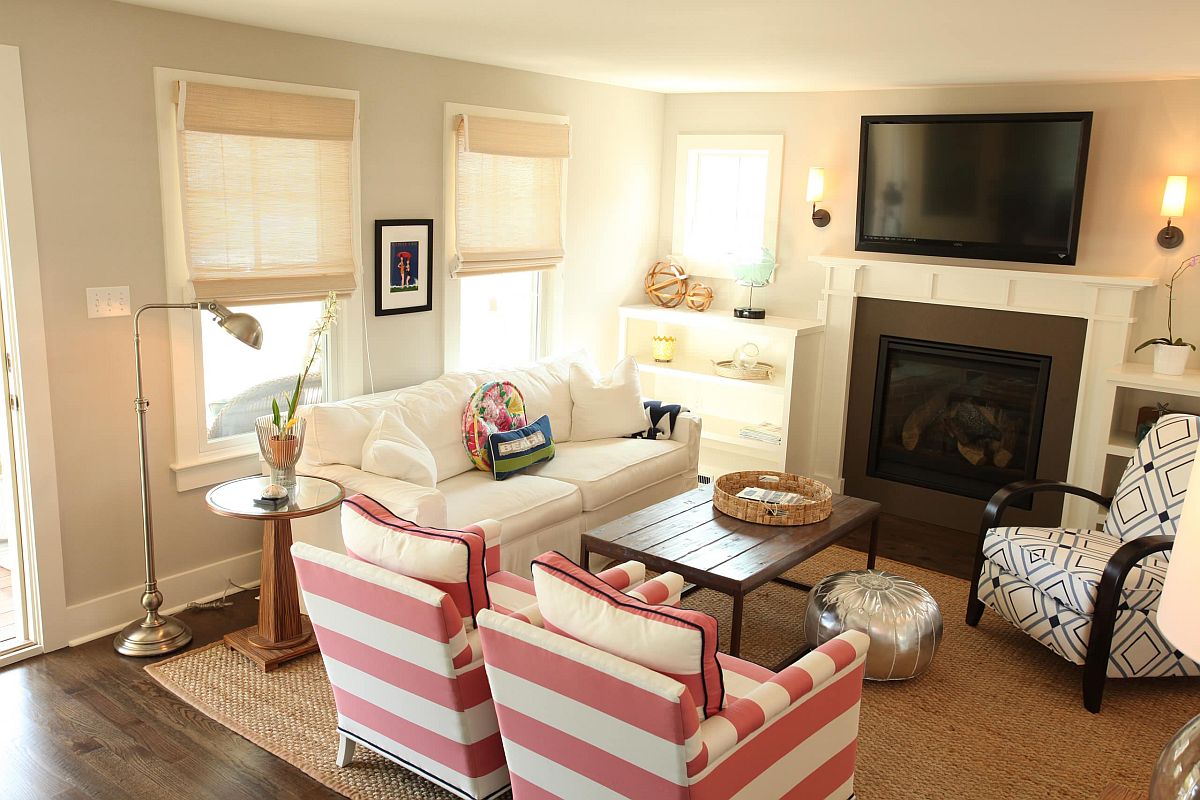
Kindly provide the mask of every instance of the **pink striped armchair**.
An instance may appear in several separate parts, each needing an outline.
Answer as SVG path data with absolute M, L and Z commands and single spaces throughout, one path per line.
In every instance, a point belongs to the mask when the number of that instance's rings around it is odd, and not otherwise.
M 479 643 L 479 631 L 467 623 L 447 591 L 356 558 L 297 542 L 292 548 L 293 561 L 334 694 L 338 715 L 339 747 L 336 764 L 347 767 L 360 743 L 435 783 L 459 797 L 477 800 L 499 796 L 510 784 Z M 647 602 L 677 603 L 683 580 L 672 573 L 646 582 L 644 565 L 629 561 L 601 573 L 605 580 Z M 515 614 L 521 619 L 538 619 L 531 581 L 506 572 L 493 572 L 487 577 L 491 609 L 479 613 Z
M 689 691 L 680 683 L 660 673 L 541 628 L 535 612 L 529 621 L 484 610 L 478 618 L 485 665 L 493 696 L 515 800 L 616 797 L 638 800 L 816 799 L 845 800 L 852 797 L 863 667 L 869 638 L 852 630 L 817 648 L 777 674 L 739 659 L 719 655 L 728 699 L 724 709 L 701 722 Z

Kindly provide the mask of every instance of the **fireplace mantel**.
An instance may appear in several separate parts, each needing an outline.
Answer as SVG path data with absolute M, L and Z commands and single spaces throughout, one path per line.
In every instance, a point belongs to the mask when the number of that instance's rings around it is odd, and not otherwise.
M 812 455 L 813 476 L 840 489 L 843 485 L 843 455 L 856 301 L 859 297 L 1083 318 L 1088 324 L 1068 472 L 1068 481 L 1099 490 L 1102 480 L 1114 388 L 1105 378 L 1110 369 L 1123 363 L 1128 347 L 1136 293 L 1158 283 L 1158 279 L 1134 276 L 1105 276 L 830 256 L 813 256 L 809 260 L 825 269 L 825 281 L 817 314 L 825 326 Z M 1064 507 L 1064 525 L 1088 527 L 1094 518 L 1088 505 L 1074 497 Z

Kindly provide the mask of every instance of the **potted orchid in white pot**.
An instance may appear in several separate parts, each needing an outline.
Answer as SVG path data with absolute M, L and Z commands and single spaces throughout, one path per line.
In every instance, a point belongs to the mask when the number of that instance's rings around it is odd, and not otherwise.
M 1189 353 L 1196 350 L 1196 345 L 1174 336 L 1173 327 L 1173 294 L 1176 282 L 1189 269 L 1195 265 L 1200 258 L 1200 253 L 1184 260 L 1172 275 L 1166 285 L 1168 290 L 1167 336 L 1150 339 L 1140 344 L 1135 350 L 1135 353 L 1151 345 L 1155 346 L 1153 368 L 1154 373 L 1163 375 L 1178 376 L 1185 372 Z

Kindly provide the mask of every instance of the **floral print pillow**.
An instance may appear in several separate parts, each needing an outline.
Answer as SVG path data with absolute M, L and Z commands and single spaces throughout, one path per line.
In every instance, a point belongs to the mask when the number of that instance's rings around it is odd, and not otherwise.
M 527 425 L 524 399 L 519 389 L 509 381 L 490 381 L 479 386 L 468 401 L 462 415 L 462 433 L 464 445 L 471 460 L 478 469 L 487 472 L 492 472 L 487 438 L 494 432 L 507 432 Z

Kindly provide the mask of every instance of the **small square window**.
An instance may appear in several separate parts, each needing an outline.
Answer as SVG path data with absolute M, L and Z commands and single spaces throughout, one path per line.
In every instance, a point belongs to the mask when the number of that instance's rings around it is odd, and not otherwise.
M 732 277 L 732 270 L 737 264 L 761 259 L 763 247 L 775 252 L 778 222 L 783 137 L 778 135 L 741 135 L 719 136 L 681 135 L 678 139 L 676 183 L 672 251 L 683 258 L 690 273 L 717 277 Z

